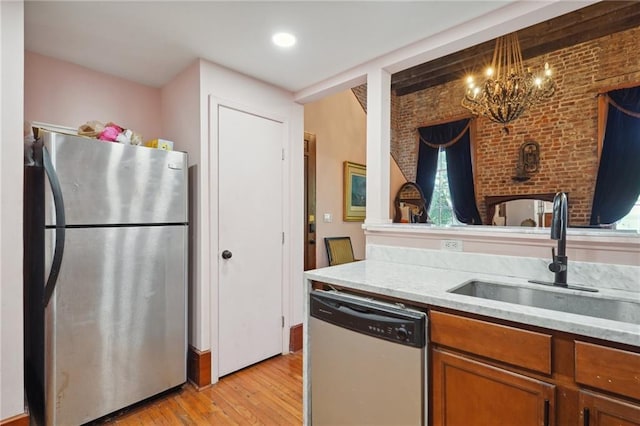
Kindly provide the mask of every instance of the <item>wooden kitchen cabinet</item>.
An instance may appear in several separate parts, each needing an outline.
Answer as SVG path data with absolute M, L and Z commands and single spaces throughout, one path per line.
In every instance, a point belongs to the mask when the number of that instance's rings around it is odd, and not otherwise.
M 430 323 L 431 357 L 431 425 L 436 426 L 534 425 L 581 426 L 640 426 L 640 349 L 586 338 L 570 334 L 455 312 L 443 312 L 433 309 L 429 311 Z
M 432 426 L 475 426 L 498 425 L 539 426 L 550 426 L 554 424 L 550 415 L 554 410 L 555 386 L 551 384 L 479 362 L 450 352 L 434 349 L 432 353 Z
M 575 379 L 577 383 L 592 388 L 636 400 L 640 399 L 640 354 L 575 340 Z M 640 426 L 640 405 L 623 401 L 615 397 L 609 397 L 599 393 L 581 390 L 579 395 L 581 414 L 582 426 Z
M 583 426 L 640 426 L 640 406 L 602 395 L 585 391 L 580 391 L 580 410 L 581 421 L 579 424 Z

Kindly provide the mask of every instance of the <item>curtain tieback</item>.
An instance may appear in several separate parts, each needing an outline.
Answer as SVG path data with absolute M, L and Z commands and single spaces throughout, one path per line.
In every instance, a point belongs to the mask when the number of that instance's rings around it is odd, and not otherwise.
M 469 120 L 469 121 L 462 131 L 453 139 L 443 144 L 434 144 L 426 140 L 421 136 L 419 134 L 419 137 L 420 141 L 424 143 L 428 146 L 432 148 L 436 148 L 437 149 L 441 147 L 443 148 L 447 148 L 453 145 L 461 139 L 469 128 L 471 124 L 471 120 Z
M 635 118 L 640 118 L 640 112 L 635 112 L 624 108 L 615 102 L 611 97 L 607 96 L 607 99 L 610 104 L 623 113 Z

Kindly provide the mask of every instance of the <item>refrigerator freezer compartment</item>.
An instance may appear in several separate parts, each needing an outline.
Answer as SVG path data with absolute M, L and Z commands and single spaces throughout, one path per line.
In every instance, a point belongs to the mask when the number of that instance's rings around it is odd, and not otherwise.
M 64 202 L 65 221 L 67 226 L 165 223 L 187 223 L 187 155 L 181 152 L 161 150 L 101 141 L 85 138 L 41 131 L 41 140 L 50 157 L 59 182 Z M 53 199 L 47 180 L 45 203 L 45 225 L 56 225 Z

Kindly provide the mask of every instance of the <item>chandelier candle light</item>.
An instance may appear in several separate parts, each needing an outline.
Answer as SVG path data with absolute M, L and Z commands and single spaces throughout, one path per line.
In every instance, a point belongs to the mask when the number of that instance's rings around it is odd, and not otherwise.
M 518 118 L 526 109 L 539 102 L 552 96 L 556 88 L 549 65 L 545 63 L 543 72 L 536 76 L 524 67 L 520 47 L 516 32 L 496 39 L 496 44 L 491 65 L 486 71 L 484 81 L 477 83 L 472 76 L 466 77 L 466 92 L 461 105 L 470 110 L 476 115 L 482 115 L 488 117 L 491 121 L 504 124 L 503 131 L 508 134 L 506 124 Z

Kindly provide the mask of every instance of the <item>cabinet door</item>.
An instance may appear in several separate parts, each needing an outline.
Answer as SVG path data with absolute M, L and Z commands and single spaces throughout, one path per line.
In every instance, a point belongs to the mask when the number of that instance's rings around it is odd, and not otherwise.
M 555 386 L 544 382 L 488 365 L 449 352 L 433 349 L 432 392 L 433 409 L 432 426 L 484 426 L 488 425 L 515 426 L 550 426 L 554 424 L 554 414 Z
M 592 393 L 580 391 L 580 401 L 582 425 L 587 426 L 640 426 L 640 406 Z

